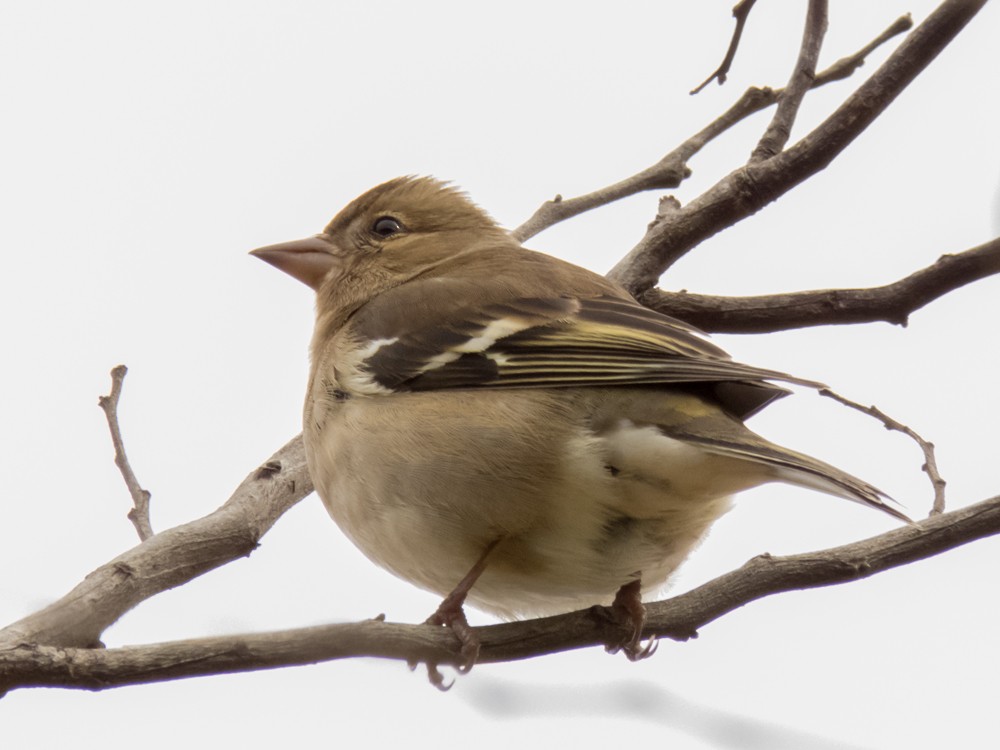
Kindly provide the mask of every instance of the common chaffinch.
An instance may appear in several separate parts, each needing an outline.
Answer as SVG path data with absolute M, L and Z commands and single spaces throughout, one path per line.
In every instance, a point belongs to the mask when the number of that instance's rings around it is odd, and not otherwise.
M 394 574 L 446 598 L 430 621 L 453 627 L 470 667 L 479 647 L 461 611 L 464 601 L 506 618 L 549 614 L 610 602 L 631 627 L 631 636 L 618 646 L 633 660 L 650 652 L 640 642 L 643 620 L 641 594 L 658 589 L 730 506 L 730 495 L 765 482 L 782 481 L 847 498 L 905 519 L 877 488 L 826 463 L 767 441 L 745 427 L 742 421 L 788 391 L 771 381 L 818 386 L 790 375 L 737 363 L 690 325 L 639 306 L 623 288 L 583 268 L 524 248 L 464 194 L 429 177 L 403 177 L 381 184 L 352 201 L 315 237 L 257 249 L 253 253 L 316 291 L 316 325 L 311 347 L 312 364 L 304 410 L 304 439 L 308 463 L 317 492 L 337 524 L 368 557 Z

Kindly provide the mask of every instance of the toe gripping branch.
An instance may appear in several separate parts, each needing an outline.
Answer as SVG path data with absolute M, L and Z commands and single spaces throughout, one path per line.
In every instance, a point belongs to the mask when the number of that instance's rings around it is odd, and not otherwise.
M 616 626 L 617 638 L 613 636 L 606 641 L 605 650 L 612 654 L 623 652 L 630 661 L 639 661 L 654 655 L 659 644 L 655 637 L 651 637 L 646 643 L 642 642 L 643 629 L 646 621 L 646 610 L 641 599 L 641 579 L 635 579 L 620 587 L 610 608 L 600 607 L 594 609 L 600 611 L 601 619 L 609 620 Z

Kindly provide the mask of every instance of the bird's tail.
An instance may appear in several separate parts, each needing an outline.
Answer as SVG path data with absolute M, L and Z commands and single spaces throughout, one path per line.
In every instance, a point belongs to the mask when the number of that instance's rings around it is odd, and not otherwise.
M 780 481 L 837 496 L 877 509 L 908 523 L 914 522 L 899 509 L 899 504 L 887 494 L 869 483 L 822 461 L 772 443 L 741 425 L 743 435 L 731 440 L 728 434 L 724 437 L 719 433 L 702 432 L 698 434 L 688 431 L 673 436 L 697 444 L 706 452 L 751 462 L 763 466 L 768 476 L 774 481 Z M 673 431 L 660 427 L 668 434 Z
M 898 508 L 899 504 L 883 491 L 865 481 L 812 457 L 785 449 L 780 449 L 783 455 L 780 461 L 768 461 L 777 480 L 819 491 L 866 505 L 880 510 L 907 523 L 914 522 Z

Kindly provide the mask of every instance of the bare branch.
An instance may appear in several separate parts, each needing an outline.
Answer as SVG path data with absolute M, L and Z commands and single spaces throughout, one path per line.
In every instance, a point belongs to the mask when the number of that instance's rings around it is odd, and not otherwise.
M 750 12 L 757 0 L 741 0 L 733 8 L 732 14 L 736 20 L 736 25 L 728 49 L 720 66 L 703 82 L 689 93 L 695 95 L 705 88 L 713 80 L 718 80 L 719 85 L 724 84 L 738 48 L 744 28 Z
M 530 218 L 510 233 L 519 241 L 523 242 L 555 224 L 582 213 L 644 191 L 677 187 L 692 173 L 686 163 L 708 143 L 747 117 L 772 105 L 779 100 L 785 90 L 753 87 L 749 89 L 721 116 L 666 155 L 655 164 L 634 175 L 612 185 L 578 197 L 565 199 L 561 195 L 542 204 Z M 912 24 L 908 17 L 899 19 L 862 50 L 840 60 L 828 69 L 816 75 L 813 88 L 847 77 L 863 63 L 866 56 L 886 41 L 910 28 Z
M 674 292 L 653 289 L 638 295 L 639 301 L 650 308 L 684 320 L 706 331 L 734 333 L 759 333 L 821 325 L 840 325 L 882 321 L 905 326 L 910 314 L 942 296 L 969 283 L 1000 273 L 1000 237 L 960 253 L 943 255 L 933 264 L 891 284 L 875 288 L 803 291 L 794 293 L 744 297 L 727 297 Z
M 250 553 L 256 548 L 258 541 L 283 513 L 312 491 L 312 483 L 306 466 L 301 436 L 296 436 L 242 482 L 225 504 L 204 518 L 161 532 L 95 570 L 71 591 L 56 602 L 0 631 L 0 650 L 22 643 L 39 643 L 54 646 L 75 646 L 90 647 L 98 643 L 103 631 L 140 602 Z
M 682 154 L 684 147 L 703 134 L 703 131 L 650 167 L 617 183 L 575 198 L 565 199 L 560 195 L 542 204 L 525 223 L 511 231 L 511 235 L 521 243 L 557 223 L 582 213 L 643 191 L 655 189 L 665 189 L 679 186 L 691 173 Z M 723 131 L 733 125 L 735 121 L 725 123 L 717 132 Z M 722 124 L 724 115 L 712 124 Z M 695 150 L 701 149 L 701 144 Z
M 987 0 L 945 0 L 925 21 L 916 28 L 878 70 L 863 84 L 827 119 L 792 147 L 765 161 L 751 163 L 732 173 L 665 221 L 657 223 L 633 249 L 607 275 L 637 296 L 652 287 L 667 268 L 705 239 L 751 215 L 824 168 L 879 116 L 952 40 L 982 7 Z
M 154 535 L 150 521 L 150 493 L 142 488 L 127 459 L 118 421 L 117 408 L 127 367 L 121 364 L 111 370 L 112 386 L 109 395 L 100 397 L 98 403 L 106 415 L 115 451 L 115 463 L 122 475 L 133 501 L 133 507 L 126 516 L 133 523 L 141 542 Z
M 863 65 L 867 57 L 877 48 L 894 37 L 911 29 L 913 25 L 911 14 L 906 14 L 895 21 L 877 37 L 855 54 L 842 58 L 815 76 L 812 89 L 834 80 L 841 80 L 850 76 Z
M 768 159 L 781 152 L 791 135 L 791 129 L 805 94 L 814 85 L 819 54 L 827 28 L 828 8 L 827 0 L 810 0 L 799 55 L 788 83 L 780 99 L 775 113 L 768 127 L 751 155 L 751 162 L 758 162 Z
M 458 665 L 462 659 L 456 637 L 445 628 L 382 622 L 376 619 L 359 623 L 331 625 L 267 633 L 219 637 L 110 649 L 59 648 L 43 645 L 22 644 L 0 650 L 0 690 L 27 687 L 78 687 L 94 690 L 205 675 L 240 672 L 362 656 Z M 822 551 L 785 557 L 758 556 L 739 568 L 680 596 L 648 605 L 644 637 L 664 637 L 682 641 L 694 637 L 701 627 L 757 599 L 784 592 L 850 582 L 948 551 L 973 541 L 1000 533 L 1000 496 L 948 513 L 870 539 Z M 619 636 L 612 621 L 591 608 L 559 616 L 474 628 L 482 644 L 479 663 L 505 662 L 598 645 Z
M 928 475 L 931 482 L 934 494 L 934 499 L 930 516 L 938 515 L 944 512 L 945 506 L 945 490 L 946 482 L 941 476 L 937 467 L 933 443 L 927 441 L 912 429 L 906 425 L 895 420 L 873 405 L 867 407 L 846 398 L 826 388 L 818 391 L 819 395 L 830 398 L 844 405 L 873 417 L 881 422 L 887 430 L 900 432 L 908 436 L 916 442 L 923 453 L 925 462 L 921 469 Z

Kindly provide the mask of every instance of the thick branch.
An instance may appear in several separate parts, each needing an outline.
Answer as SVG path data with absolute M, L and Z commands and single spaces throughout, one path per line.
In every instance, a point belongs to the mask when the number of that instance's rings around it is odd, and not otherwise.
M 91 647 L 97 644 L 103 631 L 136 605 L 156 594 L 187 582 L 206 572 L 249 554 L 256 548 L 258 541 L 283 513 L 313 490 L 305 462 L 301 436 L 296 436 L 261 467 L 245 479 L 222 507 L 204 518 L 161 532 L 97 569 L 60 600 L 0 631 L 0 651 L 24 643 L 37 643 L 53 646 Z
M 781 152 L 791 135 L 791 129 L 806 92 L 813 86 L 816 76 L 816 68 L 823 39 L 827 30 L 828 6 L 827 0 L 810 0 L 799 55 L 788 83 L 779 101 L 774 115 L 765 132 L 751 155 L 751 161 L 763 161 Z
M 268 633 L 211 638 L 104 650 L 25 645 L 0 650 L 0 688 L 49 686 L 99 689 L 195 676 L 247 671 L 362 656 L 456 664 L 461 660 L 456 639 L 447 629 L 424 625 L 404 625 L 373 620 L 360 623 L 332 625 Z M 1000 533 L 1000 501 L 998 497 L 859 542 L 819 552 L 784 557 L 758 556 L 742 567 L 682 595 L 648 605 L 645 637 L 660 636 L 682 641 L 694 636 L 701 627 L 755 600 L 777 593 L 849 582 L 939 554 L 973 541 Z M 590 609 L 559 616 L 476 628 L 482 643 L 479 663 L 510 661 L 603 644 L 609 640 L 611 621 Z
M 614 184 L 575 198 L 565 199 L 559 196 L 542 204 L 530 218 L 510 234 L 519 241 L 523 242 L 551 226 L 579 214 L 647 190 L 675 188 L 692 173 L 686 163 L 708 143 L 747 117 L 772 105 L 780 99 L 785 90 L 753 87 L 749 89 L 721 116 L 649 167 L 634 175 Z M 908 15 L 897 20 L 863 49 L 838 61 L 815 77 L 812 88 L 850 76 L 873 50 L 885 42 L 912 27 L 912 21 Z
M 638 300 L 648 307 L 684 320 L 706 331 L 734 333 L 759 333 L 821 325 L 840 325 L 882 321 L 905 326 L 910 314 L 951 291 L 978 280 L 1000 273 L 1000 237 L 960 253 L 943 255 L 933 264 L 891 284 L 875 288 L 803 291 L 794 293 L 745 297 L 728 297 L 650 290 L 639 295 Z
M 765 161 L 752 163 L 732 173 L 665 221 L 656 223 L 640 242 L 608 275 L 634 294 L 640 294 L 653 286 L 663 271 L 702 241 L 752 214 L 824 168 L 867 128 L 961 30 L 982 7 L 986 0 L 946 0 L 921 24 L 906 39 L 879 69 L 826 120 L 792 147 Z

